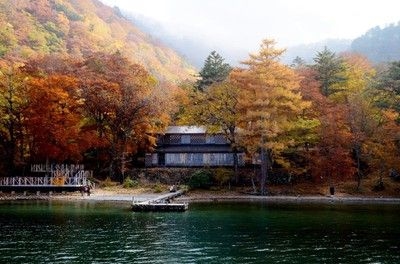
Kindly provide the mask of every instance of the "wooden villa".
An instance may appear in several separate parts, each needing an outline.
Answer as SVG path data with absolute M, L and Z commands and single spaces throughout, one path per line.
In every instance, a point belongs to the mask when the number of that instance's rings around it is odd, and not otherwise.
M 234 154 L 230 145 L 222 133 L 212 134 L 208 134 L 204 127 L 190 126 L 170 126 L 164 134 L 158 135 L 157 144 L 154 152 L 146 154 L 145 163 L 146 167 L 213 167 L 230 166 L 234 166 Z M 238 153 L 238 162 L 240 166 L 244 165 L 244 153 Z

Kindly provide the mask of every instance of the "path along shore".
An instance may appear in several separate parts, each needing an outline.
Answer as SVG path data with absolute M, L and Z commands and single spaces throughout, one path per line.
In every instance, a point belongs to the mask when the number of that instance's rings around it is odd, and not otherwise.
M 336 195 L 328 196 L 319 195 L 311 196 L 264 196 L 248 195 L 235 193 L 217 194 L 210 192 L 197 192 L 193 194 L 189 193 L 175 199 L 178 202 L 187 202 L 191 203 L 196 202 L 207 202 L 211 203 L 216 202 L 261 202 L 279 204 L 296 204 L 300 203 L 305 204 L 387 204 L 400 205 L 400 198 L 382 197 L 368 197 L 340 196 Z M 80 201 L 107 202 L 117 202 L 132 203 L 133 199 L 138 202 L 153 199 L 165 193 L 116 193 L 99 190 L 95 190 L 90 196 L 76 192 L 63 194 L 58 193 L 48 194 L 50 193 L 32 194 L 26 195 L 20 194 L 0 193 L 0 201 L 38 200 Z

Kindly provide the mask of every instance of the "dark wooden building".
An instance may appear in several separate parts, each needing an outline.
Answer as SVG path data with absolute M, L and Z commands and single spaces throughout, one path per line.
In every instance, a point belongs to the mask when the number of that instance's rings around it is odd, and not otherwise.
M 208 134 L 205 128 L 194 126 L 170 126 L 164 134 L 158 136 L 157 144 L 154 152 L 146 154 L 145 163 L 147 167 L 201 167 L 206 166 L 210 167 L 223 166 L 234 166 L 234 154 L 230 145 L 227 141 L 223 134 Z M 238 157 L 239 165 L 244 165 L 244 153 L 238 153 Z

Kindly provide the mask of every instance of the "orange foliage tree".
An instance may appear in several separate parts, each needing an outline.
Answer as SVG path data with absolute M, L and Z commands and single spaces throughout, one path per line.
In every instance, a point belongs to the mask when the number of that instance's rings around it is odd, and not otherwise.
M 81 115 L 79 110 L 81 103 L 78 96 L 77 83 L 76 79 L 72 77 L 63 75 L 50 75 L 43 77 L 31 77 L 27 83 L 27 98 L 29 106 L 24 112 L 24 123 L 28 137 L 30 156 L 35 159 L 40 160 L 48 159 L 56 161 L 63 161 L 67 160 L 76 161 L 81 158 L 82 149 L 85 145 L 80 141 L 80 127 Z
M 118 53 L 110 55 L 98 53 L 86 59 L 80 68 L 79 73 L 82 77 L 80 81 L 80 88 L 84 102 L 84 108 L 88 123 L 95 126 L 100 139 L 106 141 L 109 146 L 109 173 L 112 178 L 122 180 L 124 159 L 126 153 L 135 153 L 140 145 L 153 145 L 155 141 L 152 133 L 161 130 L 167 123 L 169 118 L 168 107 L 163 103 L 165 102 L 161 96 L 155 80 L 142 66 L 132 63 Z

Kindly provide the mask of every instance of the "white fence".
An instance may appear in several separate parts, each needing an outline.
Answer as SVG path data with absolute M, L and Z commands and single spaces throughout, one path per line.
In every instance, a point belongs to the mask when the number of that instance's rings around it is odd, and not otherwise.
M 54 176 L 43 176 L 33 177 L 35 176 L 23 177 L 19 176 L 13 177 L 0 177 L 0 186 L 14 186 L 27 187 L 25 186 L 34 187 L 54 187 L 58 186 L 63 187 L 77 187 L 88 186 L 86 185 L 92 186 L 92 183 L 87 179 L 91 175 L 91 171 L 78 171 L 75 175 L 71 177 L 64 174 L 60 172 L 58 173 L 54 173 Z

